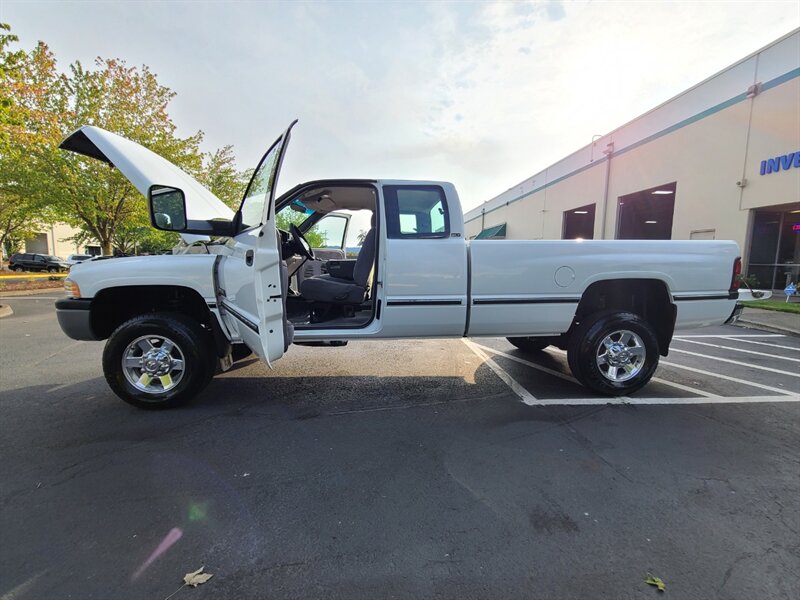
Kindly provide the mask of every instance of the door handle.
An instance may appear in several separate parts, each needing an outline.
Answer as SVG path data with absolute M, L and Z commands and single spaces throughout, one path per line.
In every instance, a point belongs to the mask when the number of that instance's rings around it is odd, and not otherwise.
M 252 250 L 247 250 L 245 254 L 245 262 L 247 266 L 252 266 L 253 264 L 254 251 L 251 249 Z

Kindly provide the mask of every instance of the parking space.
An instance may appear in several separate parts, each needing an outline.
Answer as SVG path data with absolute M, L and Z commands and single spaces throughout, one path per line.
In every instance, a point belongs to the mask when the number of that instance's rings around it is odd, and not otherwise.
M 464 341 L 477 355 L 487 360 L 501 379 L 511 386 L 523 402 L 530 404 L 592 404 L 621 403 L 646 404 L 743 402 L 783 402 L 800 400 L 800 342 L 796 337 L 731 327 L 701 329 L 702 333 L 677 333 L 668 357 L 661 359 L 658 371 L 650 384 L 629 398 L 607 398 L 591 395 L 571 376 L 564 351 L 551 347 L 541 353 L 526 355 L 502 338 Z
M 800 339 L 730 326 L 681 333 L 651 384 L 630 398 L 597 398 L 572 381 L 563 352 L 552 350 L 526 357 L 503 339 L 361 342 L 338 348 L 295 347 L 272 369 L 247 359 L 213 381 L 190 407 L 166 412 L 138 411 L 116 399 L 105 386 L 100 365 L 103 344 L 68 340 L 57 328 L 50 295 L 5 298 L 15 315 L 0 321 L 0 404 L 4 423 L 0 444 L 0 539 L 14 541 L 0 545 L 0 598 L 165 598 L 179 587 L 183 574 L 204 565 L 215 577 L 196 589 L 179 592 L 197 598 L 395 597 L 400 598 L 650 598 L 658 593 L 643 582 L 648 572 L 664 579 L 670 598 L 787 598 L 800 596 L 798 537 L 800 533 Z

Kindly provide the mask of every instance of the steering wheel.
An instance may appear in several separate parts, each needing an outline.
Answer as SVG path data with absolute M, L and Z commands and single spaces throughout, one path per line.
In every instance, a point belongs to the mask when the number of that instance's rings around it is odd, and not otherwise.
M 315 260 L 315 257 L 313 249 L 305 238 L 303 234 L 295 224 L 290 224 L 290 232 L 292 237 L 291 244 L 294 253 L 305 257 L 310 260 Z

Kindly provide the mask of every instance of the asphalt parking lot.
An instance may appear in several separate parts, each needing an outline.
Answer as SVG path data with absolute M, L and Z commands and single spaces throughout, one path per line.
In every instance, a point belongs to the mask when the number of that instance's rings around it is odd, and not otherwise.
M 56 324 L 51 295 L 3 299 L 16 313 L 0 321 L 0 405 L 4 419 L 0 448 L 0 600 L 39 598 L 165 598 L 180 586 L 183 575 L 204 565 L 215 577 L 197 589 L 182 589 L 173 598 L 653 598 L 660 593 L 643 582 L 649 572 L 667 582 L 666 598 L 798 598 L 800 592 L 800 338 L 731 326 L 682 333 L 651 384 L 631 398 L 596 398 L 572 381 L 559 350 L 526 357 L 502 339 L 360 342 L 341 348 L 294 347 L 272 370 L 252 359 L 216 378 L 191 407 L 165 412 L 141 412 L 117 400 L 107 388 L 100 369 L 101 344 L 66 339 Z

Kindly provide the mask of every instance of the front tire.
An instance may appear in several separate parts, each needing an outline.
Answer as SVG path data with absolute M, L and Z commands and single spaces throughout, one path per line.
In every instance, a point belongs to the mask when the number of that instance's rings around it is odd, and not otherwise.
M 552 345 L 552 339 L 545 337 L 507 337 L 506 339 L 513 345 L 525 353 L 534 353 L 539 352 Z
M 651 325 L 636 313 L 608 311 L 591 315 L 578 326 L 570 337 L 568 347 L 568 362 L 574 376 L 586 387 L 599 394 L 618 396 L 634 393 L 646 385 L 655 373 L 659 359 L 659 347 L 656 334 Z
M 210 381 L 209 372 L 214 376 L 215 358 L 211 336 L 199 323 L 182 315 L 169 313 L 153 313 L 135 317 L 120 325 L 109 338 L 103 353 L 103 368 L 106 380 L 114 393 L 127 403 L 142 409 L 159 409 L 172 408 L 186 403 L 201 391 Z

